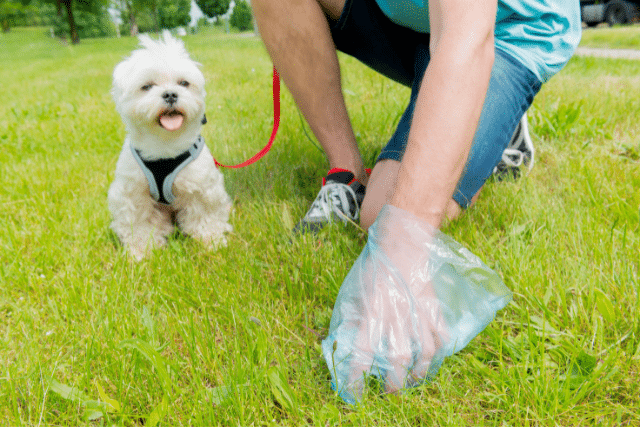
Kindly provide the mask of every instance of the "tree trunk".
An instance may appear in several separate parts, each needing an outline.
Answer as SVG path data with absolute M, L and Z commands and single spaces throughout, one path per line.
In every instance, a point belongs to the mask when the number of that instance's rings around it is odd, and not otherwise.
M 72 6 L 72 0 L 61 0 L 62 4 L 64 4 L 65 8 L 67 12 L 68 21 L 70 32 L 71 44 L 78 44 L 80 41 L 77 31 L 77 29 L 73 15 Z
M 134 37 L 138 35 L 139 31 L 136 19 L 136 13 L 132 6 L 130 2 L 126 2 L 129 18 L 130 36 Z
M 153 15 L 155 30 L 156 33 L 159 33 L 160 31 L 159 19 L 158 14 L 158 10 L 157 5 L 155 5 L 153 11 Z
M 152 0 L 151 3 L 151 9 L 154 25 L 155 32 L 158 33 L 160 32 L 159 20 L 158 15 L 158 3 L 156 0 Z

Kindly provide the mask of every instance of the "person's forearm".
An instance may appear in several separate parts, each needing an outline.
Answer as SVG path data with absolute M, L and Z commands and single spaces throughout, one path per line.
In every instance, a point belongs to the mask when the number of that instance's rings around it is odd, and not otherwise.
M 492 32 L 477 41 L 443 37 L 432 53 L 432 57 L 421 86 L 415 109 L 407 148 L 402 161 L 395 190 L 391 201 L 392 205 L 410 212 L 425 220 L 435 227 L 440 227 L 447 205 L 450 201 L 465 164 L 471 146 L 486 94 L 494 58 L 494 44 Z

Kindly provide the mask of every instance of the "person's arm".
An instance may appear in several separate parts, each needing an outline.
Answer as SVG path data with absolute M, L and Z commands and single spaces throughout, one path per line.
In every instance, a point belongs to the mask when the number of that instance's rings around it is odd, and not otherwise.
M 462 172 L 473 140 L 488 86 L 494 59 L 494 34 L 497 0 L 430 0 L 431 59 L 422 82 L 416 105 L 407 147 L 400 169 L 397 183 L 391 201 L 392 205 L 410 212 L 423 219 L 435 227 L 440 227 L 446 210 Z

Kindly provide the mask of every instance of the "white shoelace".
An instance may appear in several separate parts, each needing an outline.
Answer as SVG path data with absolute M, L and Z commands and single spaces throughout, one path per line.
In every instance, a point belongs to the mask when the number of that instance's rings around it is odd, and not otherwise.
M 507 166 L 512 167 L 519 167 L 523 164 L 524 160 L 524 153 L 519 150 L 512 148 L 506 148 L 502 155 L 502 160 Z
M 331 219 L 334 212 L 341 219 L 347 218 L 356 222 L 359 212 L 359 208 L 357 204 L 357 198 L 353 189 L 348 185 L 339 183 L 329 182 L 323 186 L 305 218 L 324 218 Z M 353 198 L 353 202 L 356 206 L 355 215 L 351 215 L 349 202 L 347 198 L 348 194 Z M 344 207 L 345 211 L 340 210 Z
M 525 112 L 507 148 L 503 152 L 501 159 L 501 161 L 505 166 L 513 168 L 518 168 L 526 162 L 527 158 L 524 152 L 514 147 L 519 147 L 524 144 L 527 150 L 530 151 L 530 157 L 528 160 L 527 168 L 530 172 L 533 166 L 533 157 L 534 149 L 529 134 L 527 116 Z M 495 174 L 498 170 L 498 165 L 493 169 Z

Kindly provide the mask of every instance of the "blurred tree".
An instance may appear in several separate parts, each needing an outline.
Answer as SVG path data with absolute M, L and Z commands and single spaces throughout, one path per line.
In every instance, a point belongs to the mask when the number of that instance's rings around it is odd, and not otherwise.
M 38 15 L 38 10 L 27 1 L 9 0 L 0 0 L 0 27 L 3 32 L 9 32 L 11 27 L 21 25 L 29 25 L 33 18 Z
M 73 14 L 77 34 L 80 39 L 89 38 L 114 36 L 116 31 L 114 23 L 105 8 L 103 8 L 97 11 L 85 10 L 78 8 Z M 53 30 L 55 35 L 63 38 L 70 33 L 69 22 L 61 16 L 56 16 L 52 24 Z
M 190 23 L 191 19 L 190 13 L 191 9 L 191 0 L 158 0 L 158 10 L 157 14 L 159 27 L 165 29 L 169 29 L 181 26 L 186 26 Z
M 251 8 L 248 3 L 244 0 L 239 0 L 235 5 L 232 14 L 230 18 L 230 25 L 242 31 L 253 30 L 252 13 Z
M 212 18 L 217 17 L 227 12 L 230 4 L 230 0 L 196 0 L 197 4 L 201 10 L 207 17 Z
M 16 16 L 20 15 L 24 6 L 19 3 L 14 1 L 2 0 L 0 3 L 0 25 L 2 29 L 2 32 L 8 32 L 11 27 L 15 25 L 15 20 Z
M 145 28 L 151 28 L 151 20 L 146 12 L 148 8 L 148 2 L 145 0 L 112 0 L 112 7 L 120 12 L 122 20 L 123 30 L 132 36 L 136 36 L 140 31 L 140 23 L 142 20 L 145 24 L 141 25 Z
M 57 17 L 61 20 L 63 15 L 62 8 L 64 7 L 66 13 L 66 17 L 68 33 L 72 44 L 76 44 L 79 43 L 80 39 L 74 14 L 74 8 L 81 11 L 97 15 L 102 15 L 106 13 L 107 0 L 42 0 L 42 3 L 51 4 L 55 4 Z M 26 5 L 32 3 L 32 1 L 33 0 L 21 0 L 22 4 Z M 37 1 L 33 1 L 35 5 Z
M 191 4 L 190 0 L 118 0 L 112 3 L 113 7 L 120 11 L 123 21 L 123 30 L 128 31 L 131 36 L 146 32 L 158 32 L 162 29 L 170 29 L 179 26 L 185 26 L 189 24 L 191 19 L 190 14 Z
M 57 36 L 64 37 L 68 35 L 72 43 L 79 43 L 81 35 L 78 30 L 77 14 L 82 15 L 81 22 L 82 32 L 91 36 L 113 34 L 114 30 L 113 25 L 108 17 L 107 6 L 107 0 L 0 0 L 0 23 L 3 31 L 9 31 L 11 26 L 20 25 L 51 25 Z
M 67 16 L 68 26 L 69 30 L 69 34 L 72 44 L 77 44 L 80 40 L 78 33 L 73 12 L 73 0 L 56 0 L 57 11 L 57 15 L 60 16 L 62 15 L 62 6 L 64 6 Z M 91 0 L 75 0 L 79 5 L 88 7 Z

